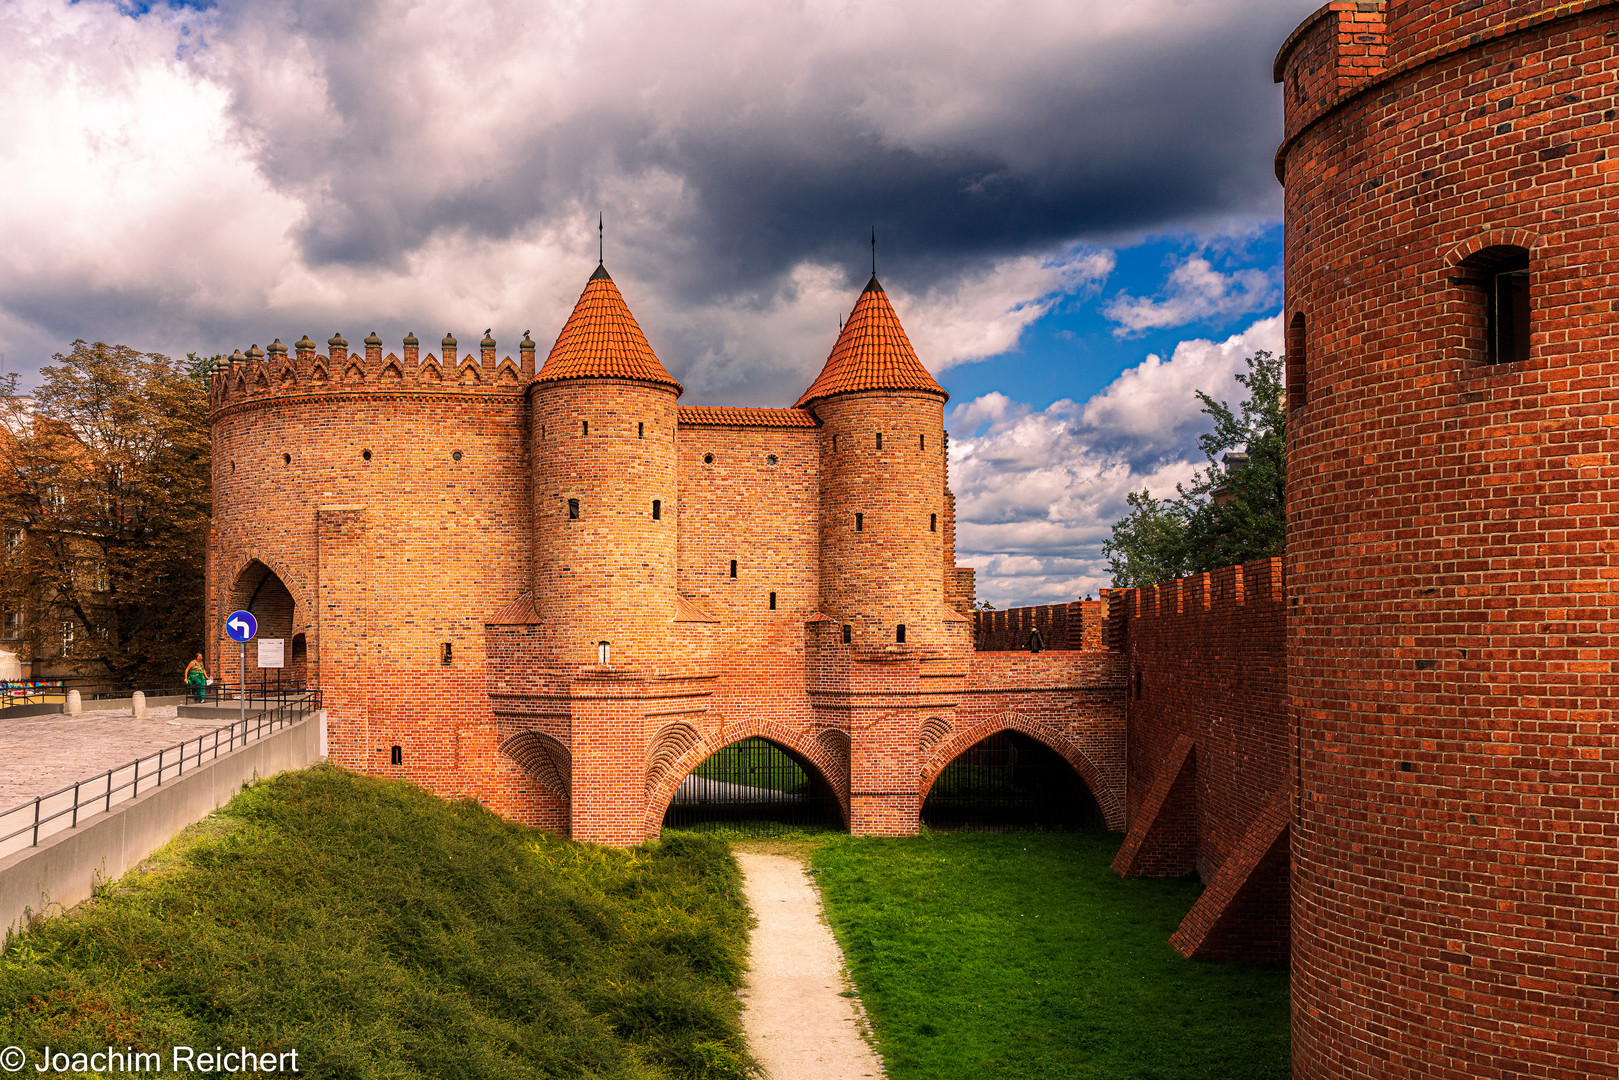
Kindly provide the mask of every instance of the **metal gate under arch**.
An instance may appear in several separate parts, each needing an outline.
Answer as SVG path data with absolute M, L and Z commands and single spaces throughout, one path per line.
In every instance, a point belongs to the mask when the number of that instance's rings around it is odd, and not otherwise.
M 941 831 L 1065 831 L 1100 827 L 1104 820 L 1092 792 L 1072 766 L 1060 755 L 1035 738 L 1007 729 L 973 744 L 944 767 L 923 804 L 921 815 L 924 826 Z
M 775 743 L 756 735 L 722 748 L 694 768 L 677 789 L 663 820 L 663 829 L 736 832 L 748 835 L 769 835 L 802 830 L 838 829 L 841 823 L 831 788 L 816 774 Z

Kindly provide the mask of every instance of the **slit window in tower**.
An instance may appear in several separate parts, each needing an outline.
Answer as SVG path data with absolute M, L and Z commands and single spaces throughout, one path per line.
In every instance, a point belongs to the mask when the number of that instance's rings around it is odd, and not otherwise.
M 453 648 L 451 642 L 443 642 L 441 645 L 441 666 L 451 666 L 453 658 Z
M 588 421 L 582 421 L 582 436 L 589 436 L 589 426 Z
M 638 434 L 638 438 L 644 438 L 644 422 L 638 422 L 637 426 Z
M 864 523 L 863 513 L 857 512 L 855 515 L 855 527 L 857 532 L 863 531 Z
M 930 532 L 937 532 L 937 514 L 933 512 L 930 516 Z
M 1307 387 L 1306 318 L 1304 312 L 1296 312 L 1291 319 L 1286 340 L 1285 360 L 1288 409 L 1297 411 L 1306 403 Z
M 832 448 L 833 452 L 837 452 L 837 446 L 838 438 L 837 434 L 832 434 Z
M 842 643 L 847 645 L 851 643 L 852 635 L 852 626 L 849 624 L 842 624 Z
M 393 745 L 390 749 L 390 764 L 396 766 L 402 764 L 402 747 L 399 745 Z
M 578 498 L 570 498 L 568 501 L 568 514 L 570 519 L 580 519 L 580 504 Z
M 906 643 L 906 627 L 903 623 L 896 626 L 896 643 Z
M 1530 311 L 1528 258 L 1526 253 L 1502 261 L 1490 278 L 1488 318 L 1488 361 L 1493 364 L 1527 360 L 1529 351 Z
M 882 433 L 878 432 L 876 435 L 876 449 L 881 450 L 882 448 Z
M 776 592 L 770 592 L 768 604 L 770 610 L 777 610 L 777 596 Z
M 610 662 L 610 643 L 605 640 L 597 642 L 598 658 L 598 663 L 602 665 L 608 665 Z
M 729 562 L 729 577 L 733 579 L 737 578 L 738 574 L 738 565 L 737 560 L 734 559 Z
M 926 447 L 926 439 L 925 434 L 919 435 L 919 449 L 925 451 Z
M 653 520 L 661 520 L 661 500 L 652 500 L 652 515 Z

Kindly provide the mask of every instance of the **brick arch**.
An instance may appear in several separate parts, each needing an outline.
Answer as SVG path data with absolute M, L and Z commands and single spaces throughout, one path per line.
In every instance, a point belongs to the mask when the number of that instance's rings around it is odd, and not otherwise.
M 232 600 L 241 581 L 255 563 L 263 567 L 280 582 L 292 597 L 294 604 L 294 615 L 289 634 L 302 632 L 313 635 L 314 625 L 311 615 L 313 608 L 305 594 L 306 590 L 296 576 L 288 572 L 281 562 L 255 549 L 250 548 L 242 553 L 229 576 L 225 579 L 223 600 L 226 606 L 218 613 L 222 617 L 229 612 Z
M 919 798 L 923 802 L 945 766 L 974 744 L 1002 731 L 1015 731 L 1035 739 L 1064 758 L 1087 785 L 1096 800 L 1109 830 L 1123 831 L 1125 822 L 1124 808 L 1116 787 L 1105 782 L 1102 772 L 1079 745 L 1046 723 L 1012 712 L 981 721 L 957 732 L 936 745 L 923 768 L 919 783 Z
M 1442 262 L 1439 273 L 1448 274 L 1468 259 L 1491 247 L 1506 246 L 1522 248 L 1534 254 L 1543 241 L 1537 234 L 1529 230 L 1521 229 L 1499 229 L 1483 231 L 1459 242 L 1450 249 Z
M 571 751 L 557 739 L 542 732 L 522 731 L 508 737 L 500 744 L 499 752 L 514 763 L 527 775 L 532 777 L 567 804 L 571 798 Z
M 768 720 L 748 719 L 722 728 L 697 742 L 664 766 L 661 777 L 649 786 L 647 793 L 645 828 L 647 837 L 656 836 L 678 786 L 695 767 L 724 747 L 751 737 L 761 737 L 784 749 L 803 766 L 808 765 L 833 790 L 844 828 L 848 827 L 849 809 L 847 761 L 837 761 L 833 748 L 805 731 L 792 729 Z

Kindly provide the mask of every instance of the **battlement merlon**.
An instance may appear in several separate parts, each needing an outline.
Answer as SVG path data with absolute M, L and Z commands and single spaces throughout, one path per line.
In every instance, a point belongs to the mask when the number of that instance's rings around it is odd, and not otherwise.
M 304 334 L 290 349 L 278 339 L 262 350 L 256 344 L 244 352 L 239 350 L 210 370 L 210 404 L 212 413 L 247 403 L 366 393 L 449 393 L 511 397 L 521 395 L 534 378 L 534 343 L 526 334 L 520 345 L 520 363 L 508 356 L 496 361 L 494 339 L 485 334 L 479 355 L 459 358 L 455 339 L 447 334 L 442 345 L 443 360 L 431 354 L 421 358 L 418 339 L 411 333 L 402 342 L 403 358 L 392 352 L 383 355 L 383 342 L 374 332 L 366 337 L 363 351 L 349 352 L 347 341 L 339 333 L 328 340 L 326 354 L 317 353 L 317 344 Z
M 1149 619 L 1217 615 L 1224 611 L 1251 611 L 1263 605 L 1281 609 L 1285 604 L 1282 561 L 1281 557 L 1271 557 L 1143 587 L 1108 590 L 1110 619 Z
M 1273 65 L 1273 80 L 1284 85 L 1285 123 L 1284 142 L 1288 141 L 1346 96 L 1375 81 L 1385 70 L 1388 54 L 1387 25 L 1384 0 L 1331 0 L 1302 22 L 1281 47 Z

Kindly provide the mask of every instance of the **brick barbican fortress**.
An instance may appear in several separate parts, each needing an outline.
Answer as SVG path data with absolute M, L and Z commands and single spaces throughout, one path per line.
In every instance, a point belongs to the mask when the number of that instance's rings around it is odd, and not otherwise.
M 826 786 L 852 833 L 909 834 L 939 770 L 972 744 L 1009 729 L 1039 740 L 1074 766 L 1108 827 L 1126 833 L 1115 866 L 1122 874 L 1199 874 L 1207 886 L 1172 941 L 1186 956 L 1291 962 L 1294 1075 L 1305 1079 L 1619 1076 L 1619 730 L 1612 713 L 1619 377 L 1615 348 L 1619 29 L 1612 0 L 1339 0 L 1306 19 L 1276 58 L 1287 121 L 1275 168 L 1285 186 L 1289 541 L 1285 557 L 1058 607 L 973 613 L 973 571 L 956 567 L 941 388 L 919 360 L 875 276 L 860 295 L 820 374 L 791 408 L 687 407 L 604 267 L 596 270 L 542 365 L 526 334 L 513 361 L 489 335 L 466 357 L 451 336 L 425 357 L 412 336 L 395 355 L 373 334 L 352 354 L 341 336 L 237 354 L 212 382 L 215 514 L 209 554 L 209 626 L 237 607 L 259 614 L 263 635 L 289 639 L 289 675 L 324 690 L 332 759 L 586 840 L 629 845 L 655 835 L 679 782 L 709 754 L 750 735 L 774 741 Z M 234 681 L 234 648 L 210 657 Z M 1051 649 L 1021 648 L 1037 625 Z

